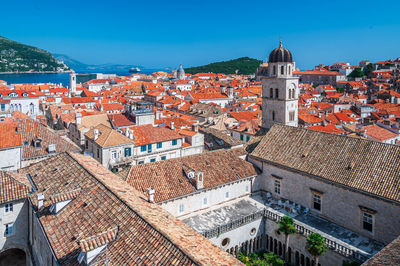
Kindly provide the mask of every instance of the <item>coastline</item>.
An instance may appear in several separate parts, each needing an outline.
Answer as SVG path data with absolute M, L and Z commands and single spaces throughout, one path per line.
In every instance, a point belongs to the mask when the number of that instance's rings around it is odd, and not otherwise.
M 55 71 L 29 71 L 13 72 L 0 72 L 0 74 L 57 74 L 70 73 L 74 71 L 72 70 L 68 71 L 59 72 Z

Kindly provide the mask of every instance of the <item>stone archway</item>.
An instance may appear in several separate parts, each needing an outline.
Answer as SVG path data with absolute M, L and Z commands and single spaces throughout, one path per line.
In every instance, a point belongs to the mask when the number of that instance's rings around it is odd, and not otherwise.
M 26 253 L 21 249 L 16 248 L 12 248 L 4 251 L 0 253 L 0 266 L 7 266 L 11 265 L 20 266 L 26 266 L 27 264 L 26 257 Z

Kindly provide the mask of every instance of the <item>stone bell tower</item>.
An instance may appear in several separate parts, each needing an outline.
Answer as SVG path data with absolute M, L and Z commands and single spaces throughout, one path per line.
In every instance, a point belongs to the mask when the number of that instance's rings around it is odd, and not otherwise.
M 293 61 L 291 52 L 282 46 L 282 42 L 281 41 L 279 47 L 273 50 L 269 55 L 268 64 L 263 64 L 257 71 L 257 76 L 262 82 L 262 127 L 269 130 L 273 124 L 278 123 L 297 127 L 298 123 L 298 97 L 299 93 L 298 84 L 298 77 L 293 77 L 293 72 L 295 69 L 295 62 Z

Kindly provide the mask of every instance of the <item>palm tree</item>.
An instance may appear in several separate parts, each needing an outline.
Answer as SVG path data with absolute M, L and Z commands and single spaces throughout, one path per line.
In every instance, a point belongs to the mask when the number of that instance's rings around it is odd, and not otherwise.
M 298 233 L 297 232 L 297 230 L 295 226 L 294 219 L 289 216 L 285 215 L 278 223 L 279 227 L 278 231 L 285 234 L 285 250 L 284 255 L 285 261 L 287 258 L 289 244 L 289 241 L 290 235 Z
M 308 236 L 307 237 L 307 241 L 306 248 L 309 253 L 313 256 L 314 256 L 315 264 L 317 266 L 318 266 L 318 261 L 320 256 L 321 256 L 326 252 L 327 248 L 324 237 L 317 233 L 313 233 Z

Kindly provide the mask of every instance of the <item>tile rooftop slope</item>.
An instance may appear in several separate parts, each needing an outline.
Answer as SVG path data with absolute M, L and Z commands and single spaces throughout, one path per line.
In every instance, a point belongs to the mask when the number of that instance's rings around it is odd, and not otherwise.
M 364 263 L 363 266 L 374 266 L 379 265 L 392 266 L 396 266 L 400 265 L 400 236 L 399 236 L 379 252 L 373 257 Z
M 0 149 L 4 149 L 14 147 L 22 146 L 22 138 L 21 133 L 16 133 L 16 128 L 18 127 L 18 123 L 16 122 L 3 122 L 1 123 L 0 124 Z
M 80 148 L 78 147 L 70 141 L 68 141 L 63 138 L 59 136 L 51 129 L 33 120 L 19 120 L 19 124 L 18 124 L 21 129 L 22 139 L 23 142 L 27 142 L 28 144 L 22 147 L 22 156 L 23 160 L 27 160 L 49 155 L 48 148 L 49 144 L 56 144 L 56 153 L 59 153 L 67 151 L 80 151 Z M 42 140 L 41 147 L 35 147 L 31 144 L 36 138 L 40 138 Z
M 399 172 L 400 150 L 399 146 L 377 142 L 314 131 L 307 129 L 298 128 L 276 124 L 267 133 L 249 156 L 263 160 L 273 164 L 280 165 L 314 176 L 352 188 L 376 195 L 396 202 L 400 202 L 400 177 Z
M 116 127 L 131 126 L 135 125 L 135 123 L 129 119 L 126 115 L 122 114 L 109 114 L 108 117 L 110 122 Z
M 174 254 L 182 252 L 187 256 L 186 262 L 189 264 L 189 258 L 194 264 L 205 265 L 242 265 L 240 262 L 216 246 L 182 222 L 171 215 L 156 204 L 148 203 L 144 198 L 143 194 L 133 188 L 124 181 L 120 179 L 102 166 L 96 161 L 90 157 L 78 154 L 70 154 L 88 170 L 95 178 L 112 192 L 122 201 L 126 204 L 139 216 L 152 227 L 155 232 L 152 234 L 159 234 L 172 243 L 178 251 L 173 251 Z M 168 258 L 171 264 L 182 264 L 175 259 Z M 152 245 L 159 246 L 154 241 Z
M 238 157 L 244 153 L 244 149 L 233 149 L 231 150 L 221 150 L 194 155 L 172 159 L 165 161 L 161 161 L 144 165 L 132 166 L 126 180 L 133 187 L 139 191 L 146 193 L 148 188 L 153 187 L 155 190 L 154 198 L 156 203 L 195 192 L 196 188 L 189 180 L 185 173 L 184 168 L 192 169 L 196 172 L 201 170 L 204 174 L 204 187 L 205 189 L 232 182 L 245 178 L 258 175 L 253 165 Z
M 383 141 L 393 138 L 397 137 L 399 135 L 385 128 L 379 126 L 375 124 L 371 124 L 373 125 L 369 125 L 362 127 L 362 131 L 363 130 L 367 131 L 364 133 L 378 140 Z
M 177 139 L 179 139 L 183 137 L 175 131 L 165 127 L 154 127 L 151 125 L 142 125 L 138 126 L 134 126 L 129 129 L 133 130 L 134 140 L 135 145 L 139 146 L 154 143 L 162 142 Z
M 209 149 L 213 149 L 215 145 L 215 149 L 222 148 L 228 149 L 235 146 L 242 145 L 243 145 L 243 142 L 236 138 L 231 136 L 230 135 L 228 131 L 226 131 L 218 130 L 210 127 L 208 128 L 203 128 L 199 129 L 200 133 L 204 134 L 205 142 L 205 143 L 209 143 L 211 142 L 213 143 L 213 147 L 208 147 Z M 219 144 L 221 143 L 219 140 L 223 141 L 222 145 Z
M 103 124 L 100 124 L 88 131 L 85 135 L 86 136 L 91 139 L 100 146 L 103 147 L 108 147 L 112 146 L 126 144 L 131 143 L 134 141 L 117 131 Z M 98 137 L 95 141 L 94 139 L 94 130 L 97 130 L 95 129 L 99 130 Z
M 96 126 L 100 124 L 103 124 L 111 128 L 111 123 L 110 125 L 109 119 L 107 114 L 102 113 L 100 114 L 91 115 L 83 116 L 81 119 L 81 124 L 77 127 L 81 128 L 85 127 L 86 128 L 91 128 Z
M 45 201 L 44 208 L 38 212 L 38 216 L 60 265 L 78 265 L 77 259 L 82 244 L 85 248 L 91 248 L 85 242 L 98 238 L 118 226 L 118 232 L 115 240 L 108 238 L 107 251 L 99 255 L 94 261 L 103 264 L 107 258 L 110 265 L 137 264 L 167 265 L 172 264 L 186 265 L 201 264 L 217 264 L 225 261 L 227 265 L 240 263 L 188 227 L 155 204 L 151 204 L 146 201 L 144 196 L 99 164 L 93 158 L 83 155 L 68 153 L 63 153 L 20 170 L 22 174 L 30 174 L 39 192 L 44 191 L 46 200 L 48 194 L 63 193 L 80 187 L 82 193 L 55 215 L 51 214 L 48 209 L 49 203 Z M 37 210 L 36 192 L 30 196 L 32 203 Z M 100 240 L 91 242 L 91 246 L 98 244 Z
M 25 198 L 27 198 L 30 191 L 29 187 L 25 184 L 21 182 L 17 179 L 15 177 L 16 174 L 14 173 L 4 171 L 0 171 L 0 204 L 3 204 L 7 202 L 18 200 Z

